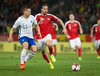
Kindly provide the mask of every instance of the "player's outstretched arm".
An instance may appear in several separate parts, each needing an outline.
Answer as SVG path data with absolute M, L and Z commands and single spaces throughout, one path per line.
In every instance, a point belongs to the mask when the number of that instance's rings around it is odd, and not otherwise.
M 58 22 L 62 25 L 63 29 L 62 33 L 63 32 L 66 32 L 66 29 L 62 20 L 58 18 Z
M 80 30 L 80 34 L 83 34 L 83 30 L 81 26 L 79 29 Z
M 91 29 L 91 38 L 93 38 L 93 29 Z
M 65 36 L 69 39 L 70 39 L 70 36 L 68 34 L 67 29 L 65 33 L 64 31 Z
M 14 29 L 13 26 L 10 30 L 9 35 L 8 42 L 12 42 L 13 41 L 13 37 L 12 37 Z
M 37 24 L 36 30 L 37 28 L 38 33 L 40 36 L 41 39 L 42 37 L 42 35 L 41 34 L 39 25 Z

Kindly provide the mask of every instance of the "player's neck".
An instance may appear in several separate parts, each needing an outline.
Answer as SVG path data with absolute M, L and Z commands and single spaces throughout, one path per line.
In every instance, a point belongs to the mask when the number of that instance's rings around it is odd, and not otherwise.
M 75 20 L 70 20 L 71 23 L 75 22 L 73 21 Z
M 41 15 L 45 17 L 47 14 L 40 13 L 43 14 Z
M 26 19 L 28 19 L 29 16 L 24 15 L 22 16 Z

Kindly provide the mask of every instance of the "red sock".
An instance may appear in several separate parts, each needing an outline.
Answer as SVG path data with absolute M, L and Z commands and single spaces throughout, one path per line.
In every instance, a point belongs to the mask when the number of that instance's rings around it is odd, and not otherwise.
M 78 51 L 78 57 L 81 57 L 81 48 L 79 48 Z
M 46 53 L 42 53 L 43 58 L 49 63 L 50 61 L 48 58 L 47 54 Z
M 54 54 L 56 57 L 56 45 L 54 45 Z
M 100 49 L 98 49 L 97 52 L 100 57 Z
M 52 55 L 53 53 L 53 47 L 48 47 L 49 49 L 49 54 Z

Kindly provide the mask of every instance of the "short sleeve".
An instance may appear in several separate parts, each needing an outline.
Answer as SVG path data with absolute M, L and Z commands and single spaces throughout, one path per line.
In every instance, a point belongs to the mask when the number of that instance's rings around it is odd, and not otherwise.
M 52 15 L 51 14 L 52 20 L 53 21 L 57 21 L 58 19 L 56 16 Z
M 32 23 L 36 25 L 37 23 L 37 21 L 35 17 L 34 18 L 34 22 Z
M 80 22 L 78 22 L 78 26 L 80 29 L 81 25 Z
M 19 25 L 19 17 L 15 22 L 13 26 L 15 28 L 17 28 Z

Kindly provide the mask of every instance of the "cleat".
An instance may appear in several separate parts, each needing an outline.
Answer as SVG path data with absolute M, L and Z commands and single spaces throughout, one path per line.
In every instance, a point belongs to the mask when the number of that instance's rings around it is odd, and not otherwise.
M 100 56 L 97 56 L 97 59 L 100 59 Z
M 56 56 L 53 52 L 54 57 L 56 57 Z
M 24 64 L 20 64 L 20 69 L 23 71 L 25 69 L 25 65 Z
M 55 62 L 56 62 L 56 60 L 53 54 L 51 55 L 50 56 L 52 61 Z
M 50 61 L 49 64 L 50 69 L 54 69 L 54 67 L 52 63 Z
M 80 57 L 77 58 L 81 61 L 83 59 Z

